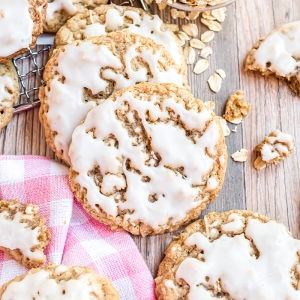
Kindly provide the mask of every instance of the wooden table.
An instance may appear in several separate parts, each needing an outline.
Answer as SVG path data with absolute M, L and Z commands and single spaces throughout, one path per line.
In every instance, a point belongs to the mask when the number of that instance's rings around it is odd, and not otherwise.
M 227 98 L 233 92 L 239 89 L 243 89 L 252 107 L 250 114 L 244 120 L 243 124 L 237 126 L 237 133 L 232 132 L 226 139 L 229 155 L 242 148 L 248 149 L 249 157 L 246 163 L 238 163 L 229 159 L 226 177 L 223 187 L 217 199 L 209 205 L 202 215 L 212 211 L 223 211 L 231 209 L 246 209 L 256 211 L 278 220 L 287 226 L 295 237 L 300 238 L 300 210 L 299 206 L 300 188 L 300 99 L 292 94 L 287 85 L 274 78 L 266 79 L 257 73 L 243 71 L 245 58 L 248 52 L 259 38 L 267 34 L 276 27 L 285 23 L 300 20 L 300 8 L 297 0 L 238 0 L 235 4 L 228 7 L 226 20 L 222 25 L 222 30 L 216 34 L 214 41 L 210 43 L 214 53 L 208 59 L 210 63 L 210 68 L 200 75 L 195 75 L 189 68 L 189 81 L 195 96 L 205 101 L 214 100 L 216 115 L 222 115 Z M 45 143 L 44 131 L 38 119 L 38 108 L 16 115 L 7 127 L 0 134 L 0 154 L 23 155 L 41 155 L 56 159 L 54 154 Z M 292 155 L 281 164 L 257 171 L 253 167 L 254 155 L 252 151 L 259 141 L 276 128 L 293 135 L 296 141 L 296 148 Z M 176 232 L 145 238 L 133 237 L 153 275 L 156 276 L 157 269 L 166 248 Z M 207 78 L 219 68 L 225 69 L 227 76 L 223 81 L 221 91 L 216 94 L 212 93 L 207 84 Z M 158 13 L 164 20 L 172 23 L 176 22 L 170 18 L 168 7 L 162 13 Z M 201 32 L 207 31 L 198 18 L 196 22 Z M 156 5 L 152 5 L 153 10 L 157 13 Z M 187 22 L 179 19 L 178 24 Z M 233 129 L 233 125 L 228 126 Z

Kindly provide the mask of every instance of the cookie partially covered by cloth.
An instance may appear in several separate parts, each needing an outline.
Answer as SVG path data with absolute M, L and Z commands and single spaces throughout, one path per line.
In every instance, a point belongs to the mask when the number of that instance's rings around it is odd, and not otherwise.
M 0 250 L 2 250 L 9 256 L 28 268 L 37 267 L 45 263 L 46 257 L 43 251 L 48 244 L 50 239 L 50 233 L 47 227 L 44 224 L 46 219 L 39 216 L 39 207 L 31 204 L 21 204 L 17 199 L 12 201 L 4 200 L 0 201 Z
M 249 299 L 300 299 L 300 264 L 299 259 L 300 241 L 293 238 L 285 226 L 260 214 L 241 210 L 234 210 L 221 213 L 210 213 L 202 219 L 191 224 L 171 243 L 165 253 L 165 257 L 159 267 L 158 275 L 156 279 L 156 294 L 158 300 L 172 300 L 187 299 L 191 300 L 206 299 L 234 299 L 238 300 Z
M 151 39 L 157 44 L 163 45 L 177 64 L 178 64 L 186 71 L 187 66 L 180 43 L 178 38 L 157 15 L 152 15 L 142 9 L 134 7 L 119 6 L 112 4 L 110 5 L 103 5 L 98 7 L 92 11 L 86 11 L 77 14 L 68 21 L 57 33 L 54 43 L 54 47 L 58 48 L 71 43 L 77 40 L 83 40 L 88 37 L 101 35 L 116 31 L 128 31 Z
M 49 1 L 47 11 L 46 19 L 43 26 L 44 28 L 44 32 L 55 33 L 64 25 L 66 21 L 76 14 L 87 10 L 88 9 L 93 9 L 103 4 L 107 4 L 108 0 L 52 0 L 54 1 Z
M 85 118 L 88 112 L 112 94 L 120 89 L 135 85 L 136 83 L 150 81 L 148 82 L 163 83 L 170 82 L 189 89 L 185 72 L 172 58 L 162 45 L 158 45 L 148 38 L 125 31 L 117 31 L 98 37 L 92 37 L 82 41 L 76 41 L 55 51 L 45 68 L 44 76 L 45 86 L 40 88 L 39 96 L 41 100 L 40 119 L 45 128 L 46 140 L 49 146 L 56 152 L 57 156 L 63 159 L 66 163 L 70 164 L 68 153 L 72 132 Z
M 3 0 L 0 3 L 0 63 L 4 63 L 10 59 L 23 53 L 35 47 L 37 37 L 42 33 L 43 27 L 43 23 L 46 17 L 47 0 L 11 0 L 7 1 Z
M 144 236 L 173 231 L 189 221 L 198 217 L 207 204 L 216 198 L 223 183 L 227 162 L 227 150 L 221 126 L 214 113 L 188 91 L 173 84 L 162 84 L 142 83 L 119 91 L 89 112 L 84 122 L 76 128 L 73 134 L 69 153 L 71 161 L 70 178 L 71 188 L 87 212 L 96 219 L 108 225 L 113 229 L 124 229 L 134 234 Z
M 74 267 L 63 265 L 57 265 L 50 263 L 43 268 L 32 269 L 23 275 L 19 276 L 3 285 L 0 291 L 0 300 L 15 300 L 50 299 L 73 300 L 77 299 L 86 300 L 120 300 L 119 294 L 113 286 L 112 281 L 108 278 L 98 274 L 88 267 Z
M 268 35 L 257 42 L 249 53 L 246 62 L 245 70 L 253 70 L 261 72 L 261 74 L 266 76 L 273 75 L 280 79 L 285 80 L 294 93 L 300 96 L 300 25 L 300 21 L 283 25 L 274 30 Z
M 4 64 L 0 64 L 0 130 L 6 126 L 12 118 L 13 114 L 13 105 L 17 103 L 19 96 L 20 92 L 19 94 L 18 76 L 12 62 L 10 60 Z

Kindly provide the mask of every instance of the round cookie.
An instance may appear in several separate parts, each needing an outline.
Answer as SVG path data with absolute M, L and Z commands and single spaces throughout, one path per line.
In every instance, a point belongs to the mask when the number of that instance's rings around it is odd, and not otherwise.
M 18 77 L 15 69 L 11 61 L 4 64 L 0 64 L 0 130 L 8 124 L 11 119 L 13 115 L 13 105 L 17 103 L 19 96 L 19 92 Z
M 109 1 L 107 0 L 55 0 L 53 1 L 49 1 L 47 11 L 46 19 L 43 26 L 44 28 L 44 32 L 55 33 L 64 25 L 66 21 L 76 14 L 84 11 L 87 9 L 93 9 L 100 5 L 105 4 Z
M 14 57 L 26 52 L 30 49 L 34 48 L 36 43 L 37 37 L 42 33 L 43 25 L 46 16 L 47 0 L 10 0 L 8 1 L 2 0 L 0 4 L 0 64 L 5 62 Z
M 207 204 L 215 199 L 223 183 L 227 162 L 227 151 L 221 126 L 215 114 L 188 91 L 173 84 L 162 84 L 142 83 L 117 92 L 111 97 L 89 112 L 84 122 L 76 128 L 73 134 L 69 154 L 71 159 L 70 182 L 77 199 L 82 203 L 86 211 L 96 219 L 108 225 L 113 229 L 124 229 L 136 235 L 150 235 L 177 230 L 180 226 L 198 217 Z
M 300 96 L 300 74 L 299 70 L 300 64 L 299 60 L 300 58 L 300 21 L 285 24 L 275 29 L 265 37 L 261 38 L 253 47 L 246 59 L 245 70 L 251 70 L 258 71 L 265 76 L 273 75 L 282 80 L 286 81 L 291 89 L 296 95 Z
M 68 21 L 57 33 L 54 43 L 55 48 L 59 48 L 76 40 L 82 40 L 88 37 L 95 36 L 99 36 L 114 31 L 125 30 L 148 38 L 152 38 L 156 44 L 162 44 L 170 54 L 172 58 L 186 70 L 187 66 L 183 53 L 182 48 L 179 43 L 177 36 L 170 30 L 167 27 L 157 15 L 152 15 L 139 8 L 122 6 L 112 5 L 103 5 L 98 7 L 92 11 L 87 11 L 77 14 Z
M 211 213 L 190 225 L 170 244 L 165 253 L 165 257 L 159 267 L 156 283 L 156 295 L 158 300 L 201 299 L 219 299 L 228 300 L 233 299 L 238 300 L 249 299 L 300 299 L 299 285 L 300 279 L 300 264 L 299 259 L 300 241 L 293 238 L 284 225 L 262 215 L 248 211 L 237 210 L 220 213 Z
M 50 263 L 43 268 L 32 269 L 26 273 L 13 279 L 3 285 L 0 291 L 0 300 L 16 300 L 20 299 L 24 300 L 41 299 L 79 299 L 108 300 L 116 300 L 120 299 L 119 294 L 113 286 L 112 281 L 108 278 L 98 274 L 88 267 L 74 267 L 62 265 L 57 265 Z
M 87 113 L 114 92 L 123 88 L 134 85 L 139 82 L 149 81 L 157 83 L 166 82 L 171 82 L 188 88 L 186 77 L 182 68 L 175 63 L 163 46 L 155 44 L 152 40 L 127 32 L 112 32 L 105 36 L 89 38 L 83 41 L 76 41 L 54 52 L 53 56 L 45 67 L 44 78 L 46 86 L 40 88 L 39 96 L 41 100 L 40 119 L 45 128 L 47 142 L 60 158 L 69 164 L 68 150 L 73 131 L 80 122 L 85 119 Z

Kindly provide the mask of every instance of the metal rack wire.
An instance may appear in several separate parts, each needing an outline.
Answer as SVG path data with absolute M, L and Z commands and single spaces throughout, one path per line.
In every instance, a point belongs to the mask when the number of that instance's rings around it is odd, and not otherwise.
M 18 113 L 30 109 L 39 105 L 40 101 L 37 96 L 37 92 L 40 86 L 44 84 L 42 77 L 42 72 L 45 66 L 45 64 L 43 60 L 45 52 L 49 52 L 51 45 L 44 45 L 41 50 L 37 50 L 39 46 L 23 55 L 15 58 L 12 61 L 16 69 L 18 75 L 20 87 L 20 95 L 18 103 L 14 107 L 14 113 Z M 24 68 L 24 61 L 28 67 L 26 72 L 26 68 Z

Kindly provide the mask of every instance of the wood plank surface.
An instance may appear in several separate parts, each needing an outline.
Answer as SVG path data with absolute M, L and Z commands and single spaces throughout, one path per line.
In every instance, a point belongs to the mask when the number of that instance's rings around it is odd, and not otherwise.
M 224 185 L 217 199 L 207 207 L 201 216 L 212 211 L 223 211 L 231 209 L 247 209 L 262 213 L 283 223 L 289 228 L 295 237 L 300 238 L 300 209 L 299 205 L 300 187 L 300 132 L 299 128 L 300 120 L 300 99 L 291 92 L 284 82 L 280 82 L 274 78 L 265 78 L 258 73 L 250 72 L 244 73 L 244 63 L 246 55 L 259 38 L 267 34 L 276 27 L 285 23 L 300 20 L 300 7 L 298 1 L 290 0 L 238 0 L 235 4 L 228 6 L 227 17 L 222 26 L 222 31 L 216 33 L 215 39 L 209 43 L 213 50 L 213 54 L 208 58 L 210 66 L 202 75 L 195 75 L 192 71 L 193 65 L 189 69 L 189 81 L 194 95 L 203 101 L 213 100 L 216 106 L 215 111 L 217 115 L 222 115 L 227 98 L 230 94 L 238 89 L 243 89 L 252 107 L 251 111 L 242 124 L 237 126 L 237 133 L 232 132 L 226 139 L 229 155 L 242 148 L 248 149 L 249 157 L 247 163 L 238 163 L 229 159 Z M 45 143 L 44 131 L 38 119 L 38 108 L 15 115 L 10 123 L 0 134 L 0 154 L 21 155 L 41 155 L 57 160 L 54 154 Z M 296 148 L 292 155 L 282 163 L 276 166 L 272 166 L 258 172 L 253 167 L 254 156 L 253 149 L 264 137 L 276 128 L 293 135 L 296 141 Z M 172 239 L 179 232 L 143 238 L 139 237 L 133 237 L 154 277 L 165 250 Z M 211 92 L 207 84 L 207 78 L 219 68 L 224 69 L 227 75 L 223 82 L 221 91 L 216 94 Z M 166 8 L 162 13 L 158 11 L 156 5 L 152 4 L 151 8 L 162 17 L 165 22 L 182 24 L 189 22 L 185 20 L 174 20 L 170 18 L 170 8 Z M 196 23 L 199 27 L 199 35 L 208 29 L 197 18 Z M 30 68 L 29 62 L 24 62 L 24 72 Z M 139 6 L 138 0 L 135 0 L 135 5 Z M 228 125 L 232 129 L 236 126 Z

